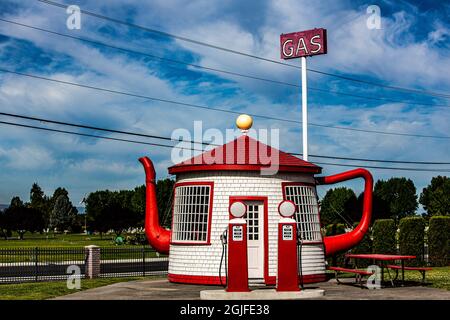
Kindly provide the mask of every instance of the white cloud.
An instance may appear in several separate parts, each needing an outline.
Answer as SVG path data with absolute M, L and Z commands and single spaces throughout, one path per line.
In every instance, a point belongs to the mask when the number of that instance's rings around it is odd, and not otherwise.
M 279 60 L 279 33 L 324 26 L 329 28 L 329 55 L 310 59 L 310 67 L 334 72 L 338 70 L 356 74 L 369 74 L 397 85 L 427 88 L 440 91 L 449 89 L 450 75 L 442 70 L 450 69 L 450 58 L 433 46 L 448 37 L 448 28 L 442 23 L 435 23 L 426 40 L 418 41 L 405 36 L 418 21 L 412 14 L 400 11 L 383 19 L 383 30 L 368 30 L 365 26 L 365 8 L 349 8 L 345 2 L 266 1 L 257 25 L 251 26 L 239 16 L 235 5 L 224 2 L 211 5 L 210 1 L 181 2 L 160 0 L 150 2 L 130 1 L 128 8 L 140 8 L 134 12 L 137 23 L 153 27 L 232 49 Z M 221 84 L 203 77 L 194 82 L 189 79 L 164 78 L 160 73 L 160 66 L 150 67 L 145 61 L 112 52 L 106 53 L 81 43 L 1 23 L 0 30 L 3 34 L 27 40 L 54 56 L 61 55 L 68 57 L 79 70 L 68 73 L 52 67 L 59 62 L 54 60 L 47 71 L 53 78 L 192 103 L 290 119 L 300 119 L 298 90 L 217 73 L 221 78 L 233 81 Z M 154 160 L 159 177 L 165 177 L 170 163 L 170 149 L 76 137 L 50 133 L 41 134 L 29 129 L 0 127 L 0 158 L 9 170 L 0 175 L 8 184 L 0 186 L 0 202 L 7 201 L 19 188 L 5 188 L 18 180 L 25 195 L 31 179 L 42 181 L 50 190 L 60 185 L 68 186 L 78 198 L 87 192 L 97 189 L 131 188 L 144 182 L 144 175 L 137 158 L 146 154 Z M 100 92 L 14 76 L 2 76 L 0 87 L 0 109 L 12 112 L 132 131 L 169 136 L 174 128 L 186 128 L 192 131 L 193 120 L 204 120 L 204 127 L 231 128 L 236 116 Z M 349 99 L 349 104 L 333 103 L 331 99 L 324 103 L 310 102 L 310 122 L 334 125 L 342 124 L 370 130 L 405 132 L 433 135 L 448 135 L 448 108 L 409 108 L 402 104 L 383 104 L 369 108 Z M 449 159 L 448 140 L 378 135 L 310 127 L 310 153 L 367 158 L 428 161 Z M 180 47 L 188 50 L 201 65 L 235 71 L 295 83 L 299 82 L 299 70 L 288 68 L 175 40 L 167 54 L 172 57 Z M 156 46 L 150 37 L 137 36 L 130 40 L 127 29 L 93 18 L 85 18 L 79 35 L 102 39 L 118 45 L 152 53 L 168 50 L 165 46 Z M 10 18 L 28 24 L 65 32 L 65 14 L 63 10 L 39 4 Z M 255 118 L 255 127 L 280 127 L 282 150 L 301 152 L 300 125 Z M 386 178 L 392 175 L 406 175 L 413 178 L 420 190 L 436 173 L 419 173 L 372 170 L 376 178 Z M 114 0 L 107 3 L 89 3 L 87 9 L 95 11 L 102 7 L 109 15 L 123 18 L 123 2 Z M 350 84 L 311 75 L 310 85 L 339 89 Z M 118 36 L 111 40 L 97 31 L 104 26 L 114 26 Z M 357 90 L 385 97 L 385 92 L 354 85 Z M 325 174 L 343 171 L 348 168 L 327 167 Z M 35 171 L 26 177 L 22 170 Z M 233 95 L 222 93 L 234 88 Z M 153 141 L 145 138 L 126 137 L 132 139 Z M 5 50 L 7 45 L 2 43 L 0 50 Z
M 28 170 L 39 169 L 44 170 L 49 168 L 55 165 L 55 161 L 50 153 L 46 149 L 33 146 L 28 146 L 24 145 L 17 148 L 12 148 L 8 149 L 4 148 L 0 148 L 0 162 L 2 159 L 6 160 L 6 166 L 11 169 L 18 170 Z
M 75 170 L 81 173 L 88 174 L 100 174 L 121 175 L 130 176 L 141 171 L 133 167 L 128 166 L 123 163 L 114 162 L 106 160 L 96 159 L 84 159 L 79 161 L 68 164 L 68 170 Z
M 394 13 L 392 17 L 383 17 L 383 28 L 379 30 L 369 30 L 366 26 L 367 15 L 364 6 L 352 9 L 345 8 L 342 2 L 337 2 L 281 1 L 269 1 L 270 12 L 261 23 L 258 29 L 260 33 L 254 34 L 235 23 L 228 21 L 213 21 L 199 17 L 195 23 L 188 26 L 175 24 L 170 26 L 174 33 L 182 32 L 202 41 L 227 48 L 281 61 L 279 57 L 279 33 L 319 27 L 328 27 L 328 55 L 311 59 L 309 67 L 332 72 L 345 72 L 353 74 L 370 75 L 377 77 L 379 82 L 388 81 L 399 85 L 441 90 L 450 90 L 450 75 L 440 70 L 450 69 L 450 57 L 441 54 L 426 40 L 415 42 L 413 38 L 405 36 L 411 33 L 410 27 L 420 21 L 411 14 L 401 11 Z M 232 70 L 295 83 L 299 77 L 296 70 L 207 48 L 179 40 L 178 44 L 198 54 L 201 58 L 201 65 Z M 261 86 L 260 94 L 267 90 L 263 83 L 221 75 L 243 84 L 244 88 L 255 91 Z M 445 32 L 440 28 L 438 34 Z M 333 80 L 333 78 L 325 78 L 323 80 Z M 289 62 L 295 64 L 295 60 Z

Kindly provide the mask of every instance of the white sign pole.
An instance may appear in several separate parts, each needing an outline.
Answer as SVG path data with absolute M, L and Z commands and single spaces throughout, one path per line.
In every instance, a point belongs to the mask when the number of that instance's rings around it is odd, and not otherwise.
M 301 63 L 302 85 L 302 127 L 303 149 L 303 160 L 308 161 L 308 130 L 307 123 L 308 125 L 307 114 L 307 76 L 306 57 L 302 56 L 304 57 L 301 57 Z

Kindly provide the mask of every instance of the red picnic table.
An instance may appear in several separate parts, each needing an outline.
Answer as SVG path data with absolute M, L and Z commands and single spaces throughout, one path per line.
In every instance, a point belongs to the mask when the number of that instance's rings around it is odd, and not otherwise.
M 381 281 L 384 282 L 384 268 L 388 269 L 388 272 L 392 286 L 394 286 L 393 280 L 389 272 L 389 268 L 387 264 L 388 261 L 394 261 L 399 260 L 401 261 L 402 281 L 402 286 L 404 283 L 404 269 L 405 271 L 404 261 L 407 260 L 415 259 L 417 256 L 407 255 L 403 255 L 381 254 L 346 254 L 345 257 L 350 259 L 351 258 L 355 259 L 355 265 L 356 263 L 356 259 L 364 259 L 373 260 L 375 265 L 375 261 L 379 261 L 381 269 Z

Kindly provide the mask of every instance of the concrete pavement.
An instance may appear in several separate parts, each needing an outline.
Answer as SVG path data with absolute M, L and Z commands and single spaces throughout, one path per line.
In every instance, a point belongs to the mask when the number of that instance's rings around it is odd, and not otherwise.
M 144 280 L 124 282 L 78 292 L 57 298 L 59 300 L 200 300 L 200 291 L 204 290 L 219 289 L 222 287 L 179 284 L 171 283 L 163 279 L 161 280 Z M 321 289 L 325 290 L 325 296 L 314 299 L 321 300 L 407 300 L 450 300 L 450 291 L 423 286 L 389 287 L 377 290 L 362 289 L 358 287 L 346 285 L 339 285 L 333 280 L 330 281 L 306 286 L 306 288 L 314 289 Z

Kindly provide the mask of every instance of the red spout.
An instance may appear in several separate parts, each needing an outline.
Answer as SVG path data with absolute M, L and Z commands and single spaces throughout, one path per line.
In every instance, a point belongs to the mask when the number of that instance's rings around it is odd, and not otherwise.
M 372 200 L 373 178 L 369 171 L 360 168 L 358 169 L 352 170 L 334 175 L 325 177 L 316 178 L 317 184 L 331 184 L 356 178 L 361 177 L 365 179 L 365 185 L 363 203 L 363 211 L 361 220 L 357 227 L 353 230 L 345 234 L 333 236 L 325 237 L 324 240 L 325 251 L 327 256 L 333 255 L 334 253 L 347 250 L 357 245 L 368 231 L 371 220 L 372 210 Z
M 171 231 L 165 229 L 160 226 L 156 196 L 156 184 L 155 177 L 156 175 L 152 161 L 147 157 L 143 157 L 139 159 L 144 168 L 146 176 L 146 201 L 145 224 L 145 232 L 150 245 L 157 251 L 161 253 L 169 253 Z

